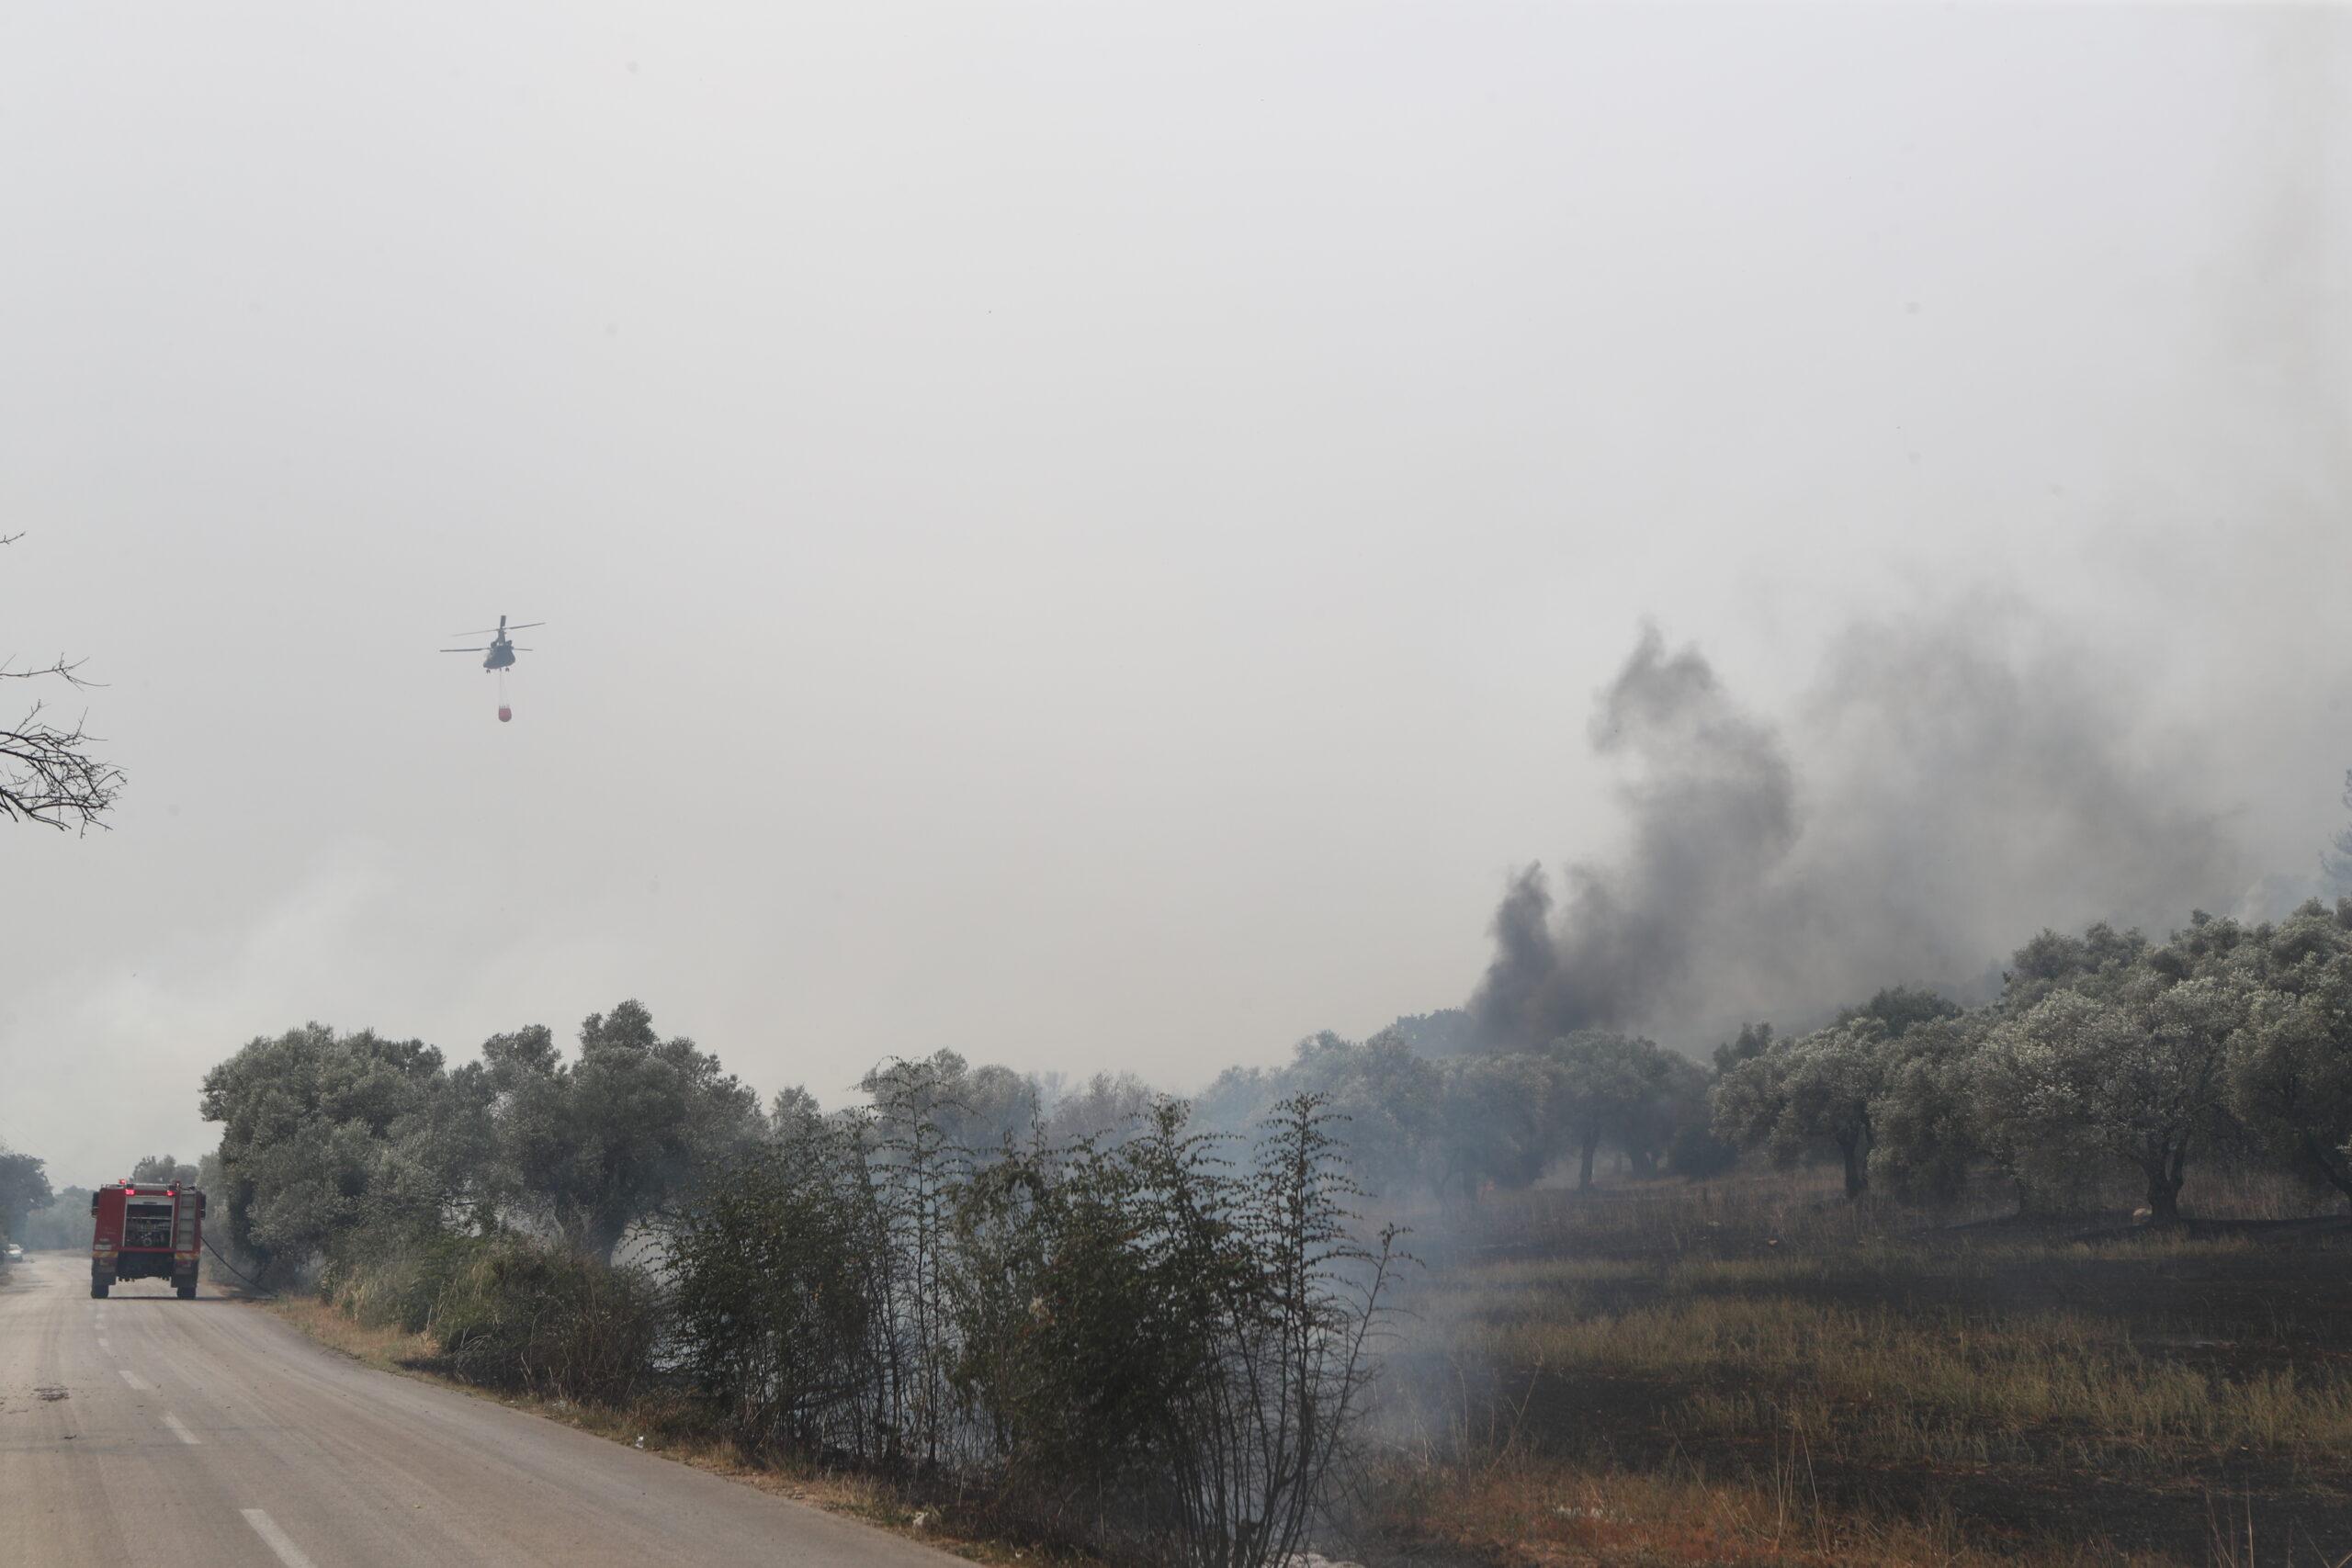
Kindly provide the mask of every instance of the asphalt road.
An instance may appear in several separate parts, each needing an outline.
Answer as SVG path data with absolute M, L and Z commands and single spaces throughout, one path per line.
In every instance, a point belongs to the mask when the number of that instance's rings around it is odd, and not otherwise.
M 802 1505 L 464 1393 L 373 1371 L 322 1349 L 268 1314 L 203 1289 L 195 1302 L 177 1302 L 164 1280 L 118 1284 L 107 1302 L 89 1299 L 85 1259 L 48 1253 L 0 1269 L 0 1566 L 20 1568 L 456 1568 L 559 1563 L 564 1568 L 847 1564 L 861 1568 L 939 1568 L 960 1560 Z

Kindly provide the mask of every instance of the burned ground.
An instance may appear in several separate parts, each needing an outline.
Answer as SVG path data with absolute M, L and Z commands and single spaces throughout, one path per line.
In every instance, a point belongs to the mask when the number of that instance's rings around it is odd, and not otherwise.
M 2207 1212 L 2236 1215 L 2165 1232 L 2134 1229 L 2117 1216 L 1928 1226 L 1915 1211 L 1841 1201 L 1801 1176 L 1690 1187 L 1632 1186 L 1586 1196 L 1537 1190 L 1429 1225 L 1420 1250 L 1429 1265 L 1389 1391 L 1389 1437 L 1438 1478 L 1392 1520 L 1404 1536 L 1451 1537 L 1445 1495 L 1510 1473 L 1545 1496 L 1650 1482 L 1688 1489 L 1690 1506 L 1743 1490 L 1765 1523 L 1693 1534 L 1664 1510 L 1653 1529 L 1600 1529 L 1611 1509 L 1556 1503 L 1530 1535 L 1484 1537 L 1478 1555 L 1500 1562 L 1899 1561 L 1929 1538 L 1947 1549 L 2043 1561 L 2211 1562 L 2243 1557 L 2248 1530 L 2273 1553 L 2352 1552 L 2352 1316 L 2343 1310 L 2352 1269 L 2352 1221 L 2299 1215 L 2301 1196 L 2256 1182 L 2211 1193 Z M 1796 1504 L 1811 1513 L 1806 1533 L 1788 1525 Z

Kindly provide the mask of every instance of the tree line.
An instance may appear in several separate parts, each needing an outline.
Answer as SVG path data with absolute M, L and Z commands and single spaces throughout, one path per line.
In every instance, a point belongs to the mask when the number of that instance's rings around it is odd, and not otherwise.
M 1448 1011 L 1406 1019 L 1360 1043 L 1326 1032 L 1298 1043 L 1290 1064 L 1277 1069 L 1228 1068 L 1201 1096 L 1202 1113 L 1216 1125 L 1233 1125 L 1286 1094 L 1315 1092 L 1347 1117 L 1355 1175 L 1367 1188 L 1397 1203 L 1426 1195 L 1451 1201 L 1473 1200 L 1485 1190 L 1525 1188 L 1564 1162 L 1574 1168 L 1579 1188 L 1592 1185 L 1600 1154 L 1613 1150 L 1639 1175 L 1713 1175 L 1726 1168 L 1734 1155 L 1711 1134 L 1708 1070 L 1647 1038 L 1604 1031 L 1581 1031 L 1531 1050 L 1482 1050 L 1470 1033 L 1467 1013 Z
M 1850 1197 L 1874 1186 L 1913 1201 L 1948 1201 L 1973 1171 L 1991 1168 L 2013 1182 L 2022 1209 L 2064 1208 L 2117 1171 L 2137 1179 L 2153 1219 L 2177 1220 L 2188 1171 L 2206 1160 L 2267 1163 L 2352 1201 L 2352 898 L 2331 908 L 2312 900 L 2280 921 L 2250 924 L 2199 914 L 2163 942 L 2099 924 L 2077 937 L 2044 931 L 2013 955 L 1996 1002 L 1966 1010 L 1925 991 L 1888 991 L 1823 1029 L 1789 1040 L 1765 1040 L 1727 1064 L 1713 1094 L 1715 1128 L 1726 1138 L 1788 1162 L 1821 1146 L 1837 1151 Z
M 1193 1124 L 1211 1133 L 1237 1132 L 1284 1098 L 1310 1093 L 1345 1120 L 1351 1179 L 1392 1203 L 1527 1186 L 1557 1168 L 1589 1184 L 1598 1155 L 1612 1151 L 1638 1174 L 1714 1175 L 1745 1149 L 1781 1161 L 1826 1156 L 1841 1166 L 1849 1195 L 1875 1189 L 1922 1203 L 1951 1200 L 1973 1171 L 1997 1170 L 2029 1207 L 2062 1206 L 2115 1170 L 2132 1173 L 2154 1216 L 2176 1217 L 2188 1172 L 2203 1158 L 2268 1162 L 2352 1200 L 2352 907 L 2312 902 L 2280 921 L 2252 924 L 2199 915 L 2163 942 L 2099 924 L 2075 937 L 2043 931 L 2011 956 L 1998 998 L 1973 1010 L 1920 988 L 1894 987 L 1793 1037 L 1751 1024 L 1703 1066 L 1642 1037 L 1592 1030 L 1523 1050 L 1483 1049 L 1459 1010 L 1408 1018 L 1360 1043 L 1327 1032 L 1302 1041 L 1283 1067 L 1227 1069 L 1192 1104 Z M 220 1229 L 267 1276 L 281 1280 L 362 1219 L 522 1226 L 601 1258 L 692 1187 L 699 1171 L 824 1115 L 804 1089 L 786 1089 L 767 1106 L 690 1039 L 662 1039 L 633 1000 L 585 1021 L 570 1060 L 543 1026 L 492 1037 L 476 1061 L 451 1068 L 434 1046 L 311 1025 L 253 1043 L 206 1076 L 201 1104 L 223 1134 L 203 1173 Z M 1038 1134 L 1058 1144 L 1139 1126 L 1156 1096 L 1132 1074 L 1104 1074 L 1075 1086 L 944 1053 L 868 1074 L 862 1089 L 884 1097 L 910 1072 L 926 1076 L 944 1139 L 958 1148 L 989 1150 Z M 0 1178 L 38 1179 L 39 1161 L 9 1155 Z M 50 1193 L 14 1201 L 39 1218 Z
M 1589 1186 L 1596 1151 L 1615 1150 L 1637 1174 L 1716 1175 L 1750 1151 L 1781 1165 L 1824 1157 L 1840 1168 L 1849 1198 L 1874 1190 L 1924 1206 L 1949 1203 L 1985 1173 L 2011 1183 L 2022 1211 L 2082 1209 L 2109 1180 L 2133 1179 L 2153 1219 L 2177 1220 L 2188 1175 L 2204 1162 L 2270 1167 L 2352 1201 L 2352 898 L 2328 907 L 2313 899 L 2277 922 L 2246 923 L 2199 913 L 2164 941 L 2096 923 L 2078 936 L 2044 930 L 2011 955 L 1995 999 L 1972 1009 L 1920 987 L 1894 986 L 1793 1036 L 1751 1022 L 1701 1064 L 1636 1036 L 1586 1031 L 1533 1049 L 1498 1049 L 1475 1038 L 1466 1013 L 1411 1018 L 1359 1043 L 1326 1033 L 1301 1043 L 1284 1068 L 1227 1070 L 1202 1099 L 1212 1120 L 1301 1089 L 1315 1090 L 1349 1115 L 1361 1179 L 1392 1196 L 1470 1197 L 1489 1188 L 1524 1187 L 1555 1170 Z
M 755 1095 L 687 1037 L 661 1038 L 642 1005 L 629 1000 L 582 1024 L 576 1054 L 568 1060 L 543 1025 L 487 1039 L 479 1060 L 450 1068 L 437 1047 L 364 1031 L 342 1034 L 318 1022 L 252 1042 L 206 1074 L 198 1105 L 205 1119 L 221 1123 L 220 1142 L 206 1173 L 216 1223 L 267 1282 L 286 1281 L 354 1231 L 385 1224 L 488 1233 L 507 1225 L 560 1240 L 587 1256 L 608 1258 L 632 1226 L 664 1209 L 713 1161 L 759 1137 L 763 1124 Z

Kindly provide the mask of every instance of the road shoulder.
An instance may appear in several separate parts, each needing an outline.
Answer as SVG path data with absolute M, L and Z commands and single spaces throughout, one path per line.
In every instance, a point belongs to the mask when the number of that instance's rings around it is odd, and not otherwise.
M 1080 1568 L 1098 1560 L 957 1529 L 957 1508 L 907 1495 L 865 1476 L 752 1460 L 729 1439 L 707 1431 L 707 1420 L 680 1399 L 650 1395 L 621 1409 L 485 1389 L 436 1371 L 437 1348 L 425 1334 L 360 1325 L 326 1302 L 302 1294 L 261 1298 L 234 1292 L 240 1304 L 277 1318 L 317 1346 L 377 1371 L 431 1384 L 616 1442 L 976 1562 L 1035 1568 Z

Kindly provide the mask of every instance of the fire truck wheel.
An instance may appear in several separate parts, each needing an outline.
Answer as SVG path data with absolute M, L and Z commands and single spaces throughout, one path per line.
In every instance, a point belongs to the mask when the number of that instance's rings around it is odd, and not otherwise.
M 89 1292 L 94 1299 L 106 1299 L 108 1293 L 109 1282 L 102 1279 L 93 1277 Z
M 178 1298 L 183 1301 L 194 1300 L 197 1291 L 196 1280 L 190 1279 L 175 1282 Z

